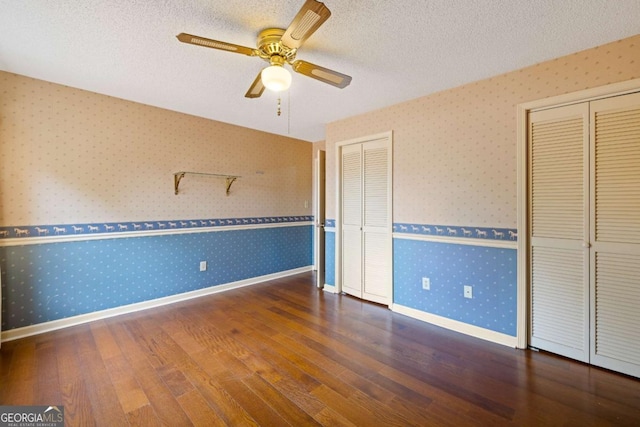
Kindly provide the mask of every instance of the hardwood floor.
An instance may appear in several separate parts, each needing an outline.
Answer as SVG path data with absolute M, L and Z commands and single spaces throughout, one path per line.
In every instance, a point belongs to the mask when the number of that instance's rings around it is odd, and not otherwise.
M 27 338 L 4 343 L 0 352 L 0 405 L 64 405 L 67 426 L 136 426 L 140 425 L 197 426 L 237 425 L 292 426 L 322 425 L 389 426 L 527 426 L 562 425 L 591 426 L 640 425 L 640 380 L 543 353 L 517 350 L 461 335 L 394 313 L 382 306 L 317 290 L 309 273 Z

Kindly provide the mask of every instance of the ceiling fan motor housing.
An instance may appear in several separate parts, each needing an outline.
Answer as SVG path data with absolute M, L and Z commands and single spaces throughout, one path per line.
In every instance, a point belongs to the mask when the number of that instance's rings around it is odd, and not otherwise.
M 297 49 L 292 49 L 282 44 L 281 38 L 285 31 L 284 29 L 272 28 L 267 28 L 259 33 L 257 40 L 258 49 L 262 58 L 269 60 L 272 65 L 282 65 L 286 62 L 294 61 Z

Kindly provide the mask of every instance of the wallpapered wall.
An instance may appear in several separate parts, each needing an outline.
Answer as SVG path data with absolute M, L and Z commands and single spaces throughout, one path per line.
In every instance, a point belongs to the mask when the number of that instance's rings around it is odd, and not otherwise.
M 394 234 L 394 303 L 418 310 L 509 335 L 515 335 L 516 315 L 516 249 L 492 249 L 495 240 L 517 240 L 516 106 L 521 103 L 640 77 L 640 35 L 570 55 L 358 116 L 328 124 L 325 143 L 327 154 L 327 218 L 336 218 L 335 186 L 336 182 L 335 146 L 337 142 L 393 130 L 393 213 L 394 231 L 431 229 L 456 230 L 457 235 L 450 235 L 459 245 L 429 241 L 428 233 L 422 233 L 425 240 L 409 241 L 401 234 Z M 477 238 L 479 229 L 486 242 L 486 250 L 465 250 L 457 246 L 466 244 L 462 231 L 467 230 L 469 238 Z M 473 285 L 481 294 L 471 300 L 462 298 L 463 285 Z M 463 269 L 467 265 L 483 266 L 483 271 L 471 275 Z M 424 276 L 432 278 L 430 291 L 421 289 L 420 280 Z M 334 257 L 333 248 L 327 247 L 327 259 Z M 494 229 L 503 238 L 494 240 Z M 500 256 L 487 255 L 499 250 Z M 495 265 L 485 265 L 492 258 Z M 336 280 L 330 274 L 327 280 Z
M 305 142 L 182 114 L 12 74 L 0 71 L 0 225 L 166 220 L 181 218 L 302 215 L 311 215 L 311 144 Z M 173 173 L 182 170 L 241 175 L 240 179 L 234 183 L 229 198 L 225 195 L 224 180 L 206 177 L 187 176 L 180 185 L 180 195 L 174 196 Z
M 12 329 L 169 296 L 213 286 L 309 267 L 312 263 L 311 207 L 312 145 L 306 142 L 173 112 L 8 73 L 0 72 L 0 266 L 2 270 L 2 294 L 3 330 Z M 174 172 L 189 171 L 240 175 L 226 196 L 224 178 L 188 175 L 181 180 L 178 196 L 174 194 Z M 207 271 L 199 272 L 199 261 L 208 261 Z

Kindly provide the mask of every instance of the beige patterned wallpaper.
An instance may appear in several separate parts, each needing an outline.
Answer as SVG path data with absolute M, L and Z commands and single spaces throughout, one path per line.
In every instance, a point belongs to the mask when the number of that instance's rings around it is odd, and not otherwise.
M 302 215 L 311 215 L 312 144 L 306 142 L 173 112 L 0 71 L 0 225 L 10 225 L 159 220 L 201 218 Z M 229 196 L 225 196 L 224 179 L 196 176 L 186 176 L 180 184 L 180 195 L 174 195 L 173 173 L 181 170 L 242 175 L 233 185 Z
M 640 77 L 640 35 L 428 96 L 329 124 L 326 135 L 327 163 L 327 218 L 335 218 L 335 143 L 391 130 L 394 134 L 394 222 L 459 225 L 515 228 L 517 220 L 516 129 L 516 105 L 521 103 Z

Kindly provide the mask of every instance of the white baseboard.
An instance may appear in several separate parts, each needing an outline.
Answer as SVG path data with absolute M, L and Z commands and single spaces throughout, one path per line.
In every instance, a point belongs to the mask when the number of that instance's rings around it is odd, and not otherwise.
M 275 273 L 206 288 L 151 300 L 94 312 L 71 317 L 23 327 L 5 331 L 0 334 L 0 342 L 10 341 L 85 323 L 157 307 L 238 288 L 285 277 L 305 272 L 311 271 L 312 266 L 308 266 L 299 268 Z
M 447 318 L 429 313 L 397 304 L 392 304 L 391 309 L 395 312 L 451 330 L 485 340 L 510 347 L 517 348 L 517 337 L 501 333 L 483 328 Z
M 333 285 L 324 284 L 323 290 L 326 292 L 333 293 L 337 293 L 337 290 L 335 286 Z

